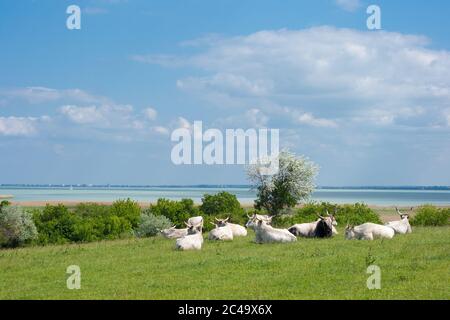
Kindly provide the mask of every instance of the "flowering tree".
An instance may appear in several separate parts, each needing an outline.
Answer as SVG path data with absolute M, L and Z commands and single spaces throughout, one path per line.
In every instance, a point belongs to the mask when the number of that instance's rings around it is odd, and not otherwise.
M 303 156 L 296 156 L 288 151 L 281 151 L 278 157 L 278 172 L 272 175 L 263 175 L 261 169 L 263 165 L 261 162 L 247 166 L 247 176 L 253 187 L 257 192 L 257 198 L 254 205 L 256 209 L 266 209 L 270 215 L 278 215 L 283 208 L 293 207 L 299 202 L 308 198 L 315 188 L 315 178 L 318 172 L 318 166 Z

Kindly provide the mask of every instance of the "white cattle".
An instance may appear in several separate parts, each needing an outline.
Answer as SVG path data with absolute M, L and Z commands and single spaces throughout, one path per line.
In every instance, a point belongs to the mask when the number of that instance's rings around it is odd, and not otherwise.
M 180 229 L 176 229 L 176 225 L 172 227 L 167 229 L 164 229 L 160 231 L 161 235 L 167 238 L 172 239 L 180 238 L 186 235 L 188 230 L 187 228 Z
M 364 240 L 372 240 L 382 238 L 390 239 L 394 237 L 395 233 L 394 229 L 388 226 L 381 225 L 372 223 L 365 223 L 358 226 L 351 226 L 347 225 L 345 231 L 345 238 L 349 240 L 353 239 Z
M 215 228 L 210 231 L 208 236 L 209 240 L 214 240 L 229 241 L 233 240 L 233 233 L 231 228 L 227 225 L 221 225 L 210 222 L 212 224 L 216 226 Z
M 284 243 L 289 242 L 293 242 L 298 241 L 296 237 L 286 229 L 282 229 L 274 228 L 266 223 L 267 222 L 258 218 L 254 226 L 256 235 L 255 242 L 258 243 L 270 243 L 279 242 Z
M 215 219 L 217 222 L 217 226 L 221 227 L 226 226 L 230 227 L 231 230 L 233 234 L 233 237 L 246 236 L 247 236 L 247 232 L 246 228 L 240 225 L 228 222 L 229 218 L 229 217 L 225 219 L 219 219 L 215 218 Z
M 176 242 L 175 248 L 179 250 L 200 250 L 202 247 L 203 242 L 202 227 L 200 226 L 191 225 L 187 223 L 184 223 L 188 226 L 187 230 L 188 234 L 185 236 L 177 239 Z
M 203 227 L 203 217 L 201 216 L 194 216 L 196 217 L 192 217 L 188 219 L 187 223 L 190 225 L 196 226 L 200 226 Z
M 254 230 L 256 225 L 257 219 L 262 220 L 266 222 L 266 224 L 271 225 L 273 216 L 263 215 L 254 214 L 251 216 L 250 217 L 247 213 L 247 216 L 249 219 L 245 226 L 246 228 L 250 228 Z
M 385 225 L 390 227 L 393 228 L 396 233 L 401 234 L 411 233 L 412 231 L 411 224 L 410 226 L 409 219 L 409 215 L 407 214 L 401 213 L 397 207 L 395 208 L 401 219 L 402 220 L 396 221 L 392 221 L 385 224 Z M 411 210 L 413 209 L 412 207 Z

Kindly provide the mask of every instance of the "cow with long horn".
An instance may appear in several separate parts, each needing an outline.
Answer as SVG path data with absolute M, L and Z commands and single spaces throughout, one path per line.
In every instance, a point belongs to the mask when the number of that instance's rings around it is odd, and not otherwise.
M 315 237 L 322 238 L 330 237 L 335 234 L 337 234 L 337 230 L 335 229 L 334 224 L 337 224 L 335 220 L 334 216 L 330 215 L 326 210 L 327 216 L 328 217 L 324 217 L 317 213 L 315 214 L 318 216 L 318 220 L 308 223 L 296 224 L 292 226 L 288 229 L 290 232 L 296 236 L 311 238 Z
M 224 226 L 228 226 L 231 230 L 233 234 L 233 237 L 247 236 L 247 232 L 246 228 L 238 224 L 233 223 L 229 222 L 230 217 L 225 218 L 227 219 L 219 219 L 215 218 L 216 222 L 217 222 L 217 226 L 221 227 Z
M 215 228 L 210 231 L 208 237 L 209 240 L 214 240 L 229 241 L 233 240 L 233 233 L 231 229 L 225 221 L 225 223 L 221 223 L 220 219 L 219 222 L 214 223 L 210 222 L 211 224 L 215 226 Z M 216 221 L 219 219 L 215 219 Z
M 175 239 L 183 237 L 186 235 L 187 235 L 187 228 L 180 229 L 176 229 L 176 226 L 171 226 L 173 227 L 161 230 L 160 229 L 160 234 L 166 238 L 173 239 Z
M 175 248 L 179 250 L 199 250 L 202 248 L 203 240 L 202 230 L 202 226 L 198 225 L 192 225 L 188 223 L 185 222 L 185 223 L 187 227 L 187 235 L 183 237 L 176 240 L 176 243 Z
M 402 234 L 411 233 L 412 231 L 411 224 L 410 226 L 409 219 L 409 214 L 402 213 L 396 206 L 395 208 L 397 213 L 400 217 L 401 220 L 393 221 L 386 223 L 385 225 L 390 227 L 394 229 L 395 233 Z M 412 212 L 413 208 L 411 208 Z

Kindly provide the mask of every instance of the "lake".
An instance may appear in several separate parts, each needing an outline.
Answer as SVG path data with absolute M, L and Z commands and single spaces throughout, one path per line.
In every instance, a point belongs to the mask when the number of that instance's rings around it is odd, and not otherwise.
M 201 202 L 202 196 L 206 193 L 212 194 L 223 190 L 235 194 L 242 203 L 252 204 L 256 193 L 247 188 L 237 188 L 226 187 L 222 188 L 210 187 L 73 187 L 73 190 L 69 187 L 0 187 L 0 194 L 14 195 L 13 201 L 85 201 L 113 201 L 122 198 L 129 198 L 141 202 L 153 202 L 162 197 L 175 200 L 183 198 L 191 198 L 197 203 Z M 326 201 L 334 203 L 350 203 L 361 202 L 374 205 L 418 205 L 428 203 L 438 205 L 450 205 L 450 190 L 382 190 L 360 189 L 317 189 L 312 196 L 312 200 L 319 201 Z

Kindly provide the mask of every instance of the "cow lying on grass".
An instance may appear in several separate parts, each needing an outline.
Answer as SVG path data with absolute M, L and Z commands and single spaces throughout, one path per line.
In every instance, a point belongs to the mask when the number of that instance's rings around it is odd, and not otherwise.
M 266 224 L 271 225 L 272 223 L 272 216 L 264 215 L 254 214 L 251 216 L 247 214 L 248 219 L 249 219 L 245 226 L 247 228 L 249 228 L 255 230 L 256 222 L 258 219 L 266 222 Z
M 256 234 L 255 241 L 257 243 L 268 243 L 281 242 L 281 243 L 298 241 L 296 237 L 286 229 L 281 229 L 275 228 L 269 225 L 268 225 L 266 221 L 261 219 L 255 218 L 254 224 L 255 236 Z
M 219 219 L 215 218 L 218 227 L 222 227 L 227 226 L 231 229 L 233 236 L 233 237 L 246 236 L 247 236 L 247 232 L 246 228 L 240 225 L 228 222 L 229 218 L 229 217 L 225 219 Z
M 177 239 L 176 242 L 175 248 L 179 250 L 200 250 L 202 247 L 203 242 L 202 227 L 200 226 L 196 226 L 185 223 L 187 226 L 187 233 L 188 234 L 183 237 Z
M 394 229 L 392 227 L 371 223 L 365 223 L 358 226 L 353 226 L 347 225 L 345 231 L 345 238 L 348 240 L 354 239 L 363 240 L 372 240 L 382 238 L 390 239 L 394 237 L 395 233 Z
M 232 230 L 229 225 L 225 224 L 222 224 L 210 222 L 211 224 L 215 225 L 215 228 L 210 231 L 208 237 L 209 240 L 214 240 L 229 241 L 233 240 L 233 234 Z
M 162 236 L 166 237 L 164 238 L 175 239 L 180 238 L 188 234 L 188 229 L 186 228 L 180 229 L 176 229 L 176 226 L 172 226 L 171 228 L 161 230 L 160 232 Z
M 392 221 L 385 224 L 385 225 L 390 227 L 394 229 L 395 233 L 402 234 L 411 233 L 412 231 L 411 224 L 410 226 L 409 219 L 409 215 L 404 213 L 401 213 L 397 207 L 395 208 L 401 219 L 402 220 L 396 221 Z M 411 210 L 413 209 L 412 207 Z
M 296 236 L 311 238 L 316 237 L 320 238 L 331 237 L 332 235 L 339 234 L 335 228 L 337 224 L 335 217 L 327 212 L 327 216 L 325 217 L 318 215 L 319 219 L 313 222 L 308 223 L 296 224 L 292 226 L 288 229 L 290 232 Z

